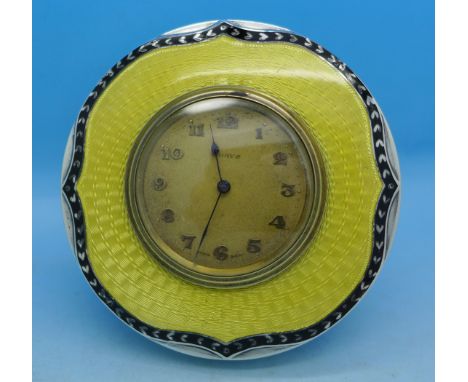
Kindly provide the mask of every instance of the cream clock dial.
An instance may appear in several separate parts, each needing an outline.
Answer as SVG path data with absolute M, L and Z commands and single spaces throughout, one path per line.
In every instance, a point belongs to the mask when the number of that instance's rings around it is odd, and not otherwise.
M 257 94 L 242 90 L 219 90 L 211 89 L 175 101 L 152 120 L 144 131 L 130 161 L 127 183 L 127 197 L 135 228 L 153 255 L 165 265 L 196 283 L 216 287 L 244 286 L 273 276 L 293 261 L 300 253 L 305 241 L 309 240 L 318 221 L 323 199 L 323 176 L 317 154 L 301 127 L 283 108 Z

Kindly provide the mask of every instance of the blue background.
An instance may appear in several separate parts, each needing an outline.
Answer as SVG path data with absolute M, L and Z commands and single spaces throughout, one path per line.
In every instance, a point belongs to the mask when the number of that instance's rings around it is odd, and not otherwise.
M 189 1 L 91 1 L 35 0 L 33 6 L 33 337 L 33 375 L 35 381 L 176 381 L 247 380 L 380 381 L 429 381 L 434 379 L 434 45 L 434 11 L 432 1 L 305 1 L 275 2 L 258 0 L 239 2 Z M 169 351 L 144 339 L 120 323 L 93 294 L 81 275 L 67 243 L 60 210 L 60 167 L 67 136 L 82 103 L 100 78 L 117 60 L 137 46 L 170 29 L 194 22 L 223 18 L 257 20 L 288 27 L 320 43 L 344 60 L 369 87 L 380 104 L 391 126 L 400 155 L 403 182 L 403 196 L 399 227 L 392 252 L 378 280 L 361 303 L 338 325 L 316 340 L 297 349 L 272 358 L 240 363 L 226 363 L 196 359 Z

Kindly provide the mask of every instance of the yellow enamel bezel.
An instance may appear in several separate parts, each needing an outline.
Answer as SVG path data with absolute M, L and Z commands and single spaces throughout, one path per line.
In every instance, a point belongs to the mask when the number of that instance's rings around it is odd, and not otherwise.
M 86 124 L 84 162 L 77 185 L 86 224 L 87 255 L 96 277 L 109 294 L 126 310 L 144 323 L 162 329 L 198 333 L 226 342 L 249 335 L 290 331 L 307 327 L 323 319 L 343 301 L 360 282 L 369 263 L 373 244 L 373 221 L 378 199 L 383 187 L 374 156 L 369 118 L 363 100 L 342 74 L 320 57 L 299 46 L 284 43 L 264 44 L 238 40 L 224 35 L 198 44 L 168 47 L 149 52 L 126 67 L 105 89 L 92 107 Z M 169 272 L 151 258 L 133 230 L 125 201 L 125 173 L 129 156 L 137 138 L 150 119 L 167 104 L 185 94 L 212 86 L 243 87 L 255 90 L 277 100 L 296 113 L 307 127 L 323 159 L 327 182 L 326 201 L 320 226 L 301 257 L 288 269 L 274 278 L 257 285 L 239 289 L 212 289 L 192 284 Z

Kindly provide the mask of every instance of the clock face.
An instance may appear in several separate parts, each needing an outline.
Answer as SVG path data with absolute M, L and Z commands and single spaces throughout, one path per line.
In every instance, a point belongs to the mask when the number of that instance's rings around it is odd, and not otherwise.
M 323 186 L 320 161 L 309 138 L 304 135 L 300 126 L 293 117 L 275 102 L 253 93 L 217 90 L 199 93 L 174 102 L 150 121 L 134 148 L 129 163 L 127 181 L 127 201 L 135 231 L 151 254 L 170 269 L 190 281 L 212 287 L 235 287 L 257 283 L 278 273 L 300 256 L 303 246 L 311 240 L 322 210 Z

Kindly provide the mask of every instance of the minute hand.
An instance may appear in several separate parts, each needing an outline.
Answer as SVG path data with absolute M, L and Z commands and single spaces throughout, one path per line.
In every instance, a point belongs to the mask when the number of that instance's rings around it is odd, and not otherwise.
M 200 249 L 202 245 L 208 231 L 208 228 L 209 226 L 215 211 L 221 196 L 221 192 L 218 192 L 218 195 L 215 203 L 210 215 L 207 223 L 202 234 L 200 241 L 195 254 L 195 258 L 197 257 Z

